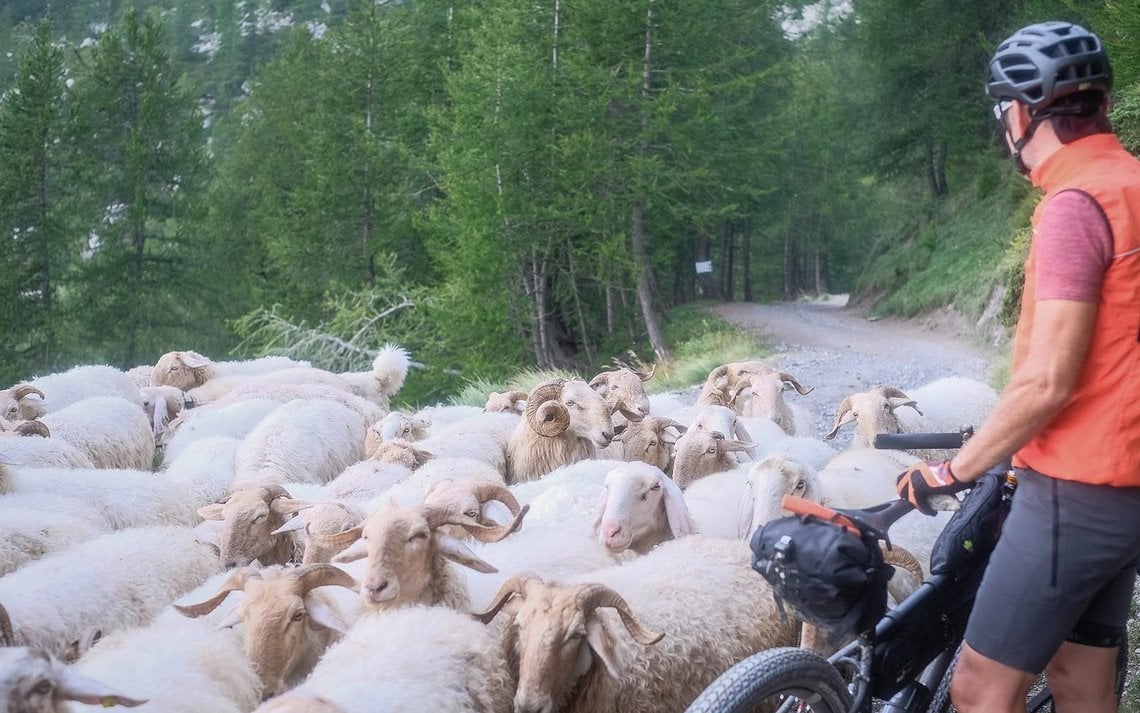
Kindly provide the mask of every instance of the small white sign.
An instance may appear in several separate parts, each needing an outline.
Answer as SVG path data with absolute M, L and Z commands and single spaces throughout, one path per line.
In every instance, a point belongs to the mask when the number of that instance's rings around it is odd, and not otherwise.
M 704 274 L 712 272 L 712 261 L 699 261 L 695 263 L 696 274 Z

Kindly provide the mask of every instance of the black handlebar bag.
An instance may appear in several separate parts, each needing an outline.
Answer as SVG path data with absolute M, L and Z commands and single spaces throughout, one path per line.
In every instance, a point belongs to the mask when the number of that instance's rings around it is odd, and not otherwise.
M 788 603 L 802 620 L 818 626 L 827 632 L 830 643 L 834 644 L 856 632 L 871 628 L 886 612 L 887 584 L 894 571 L 893 567 L 885 563 L 877 538 L 867 534 L 857 534 L 848 529 L 811 515 L 785 517 L 769 522 L 758 529 L 751 538 L 752 566 L 771 585 L 781 616 L 785 617 L 784 602 Z

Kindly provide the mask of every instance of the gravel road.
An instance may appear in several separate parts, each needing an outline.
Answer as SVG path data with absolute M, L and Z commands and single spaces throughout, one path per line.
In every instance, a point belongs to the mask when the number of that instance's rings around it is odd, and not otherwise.
M 999 350 L 975 338 L 968 323 L 945 313 L 913 320 L 869 318 L 864 310 L 847 306 L 845 297 L 825 303 L 804 301 L 765 304 L 727 303 L 713 309 L 718 315 L 744 328 L 758 332 L 774 351 L 766 362 L 791 374 L 806 386 L 815 386 L 815 391 L 797 401 L 812 412 L 819 435 L 830 429 L 837 405 L 847 394 L 885 383 L 907 390 L 946 376 L 962 376 L 988 381 L 994 366 L 1002 360 Z

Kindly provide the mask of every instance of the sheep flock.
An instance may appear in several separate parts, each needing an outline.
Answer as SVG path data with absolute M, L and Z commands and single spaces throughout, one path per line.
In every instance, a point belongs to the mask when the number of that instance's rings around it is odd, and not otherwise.
M 788 494 L 839 507 L 863 507 L 894 498 L 894 477 L 921 454 L 868 449 L 875 433 L 948 430 L 981 425 L 998 397 L 986 384 L 952 377 L 912 388 L 881 384 L 819 408 L 836 409 L 831 433 L 810 433 L 811 386 L 756 359 L 714 368 L 698 394 L 646 394 L 647 373 L 621 367 L 584 379 L 551 379 L 526 392 L 488 393 L 486 408 L 440 405 L 409 414 L 391 408 L 411 364 L 406 350 L 389 345 L 377 353 L 370 372 L 334 373 L 282 357 L 219 363 L 192 351 L 176 351 L 129 371 L 86 365 L 0 390 L 0 711 L 46 713 L 122 706 L 163 713 L 354 713 L 421 711 L 500 713 L 679 713 L 726 668 L 760 650 L 781 646 L 822 646 L 798 622 L 781 618 L 764 581 L 750 569 L 749 535 L 763 523 L 783 515 L 780 498 Z M 947 518 L 911 513 L 893 529 L 891 602 L 907 597 L 928 573 L 930 548 Z M 853 446 L 840 450 L 833 438 L 848 426 Z

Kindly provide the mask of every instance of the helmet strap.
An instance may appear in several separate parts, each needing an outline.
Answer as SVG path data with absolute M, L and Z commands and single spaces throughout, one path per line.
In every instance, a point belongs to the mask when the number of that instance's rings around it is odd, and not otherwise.
M 1021 138 L 1015 141 L 1013 139 L 1012 134 L 1007 127 L 1006 133 L 1013 147 L 1012 155 L 1017 165 L 1019 172 L 1024 176 L 1028 178 L 1030 171 L 1029 167 L 1025 163 L 1022 157 L 1022 152 L 1027 143 L 1031 140 L 1041 120 L 1040 118 L 1032 118 L 1027 126 Z

